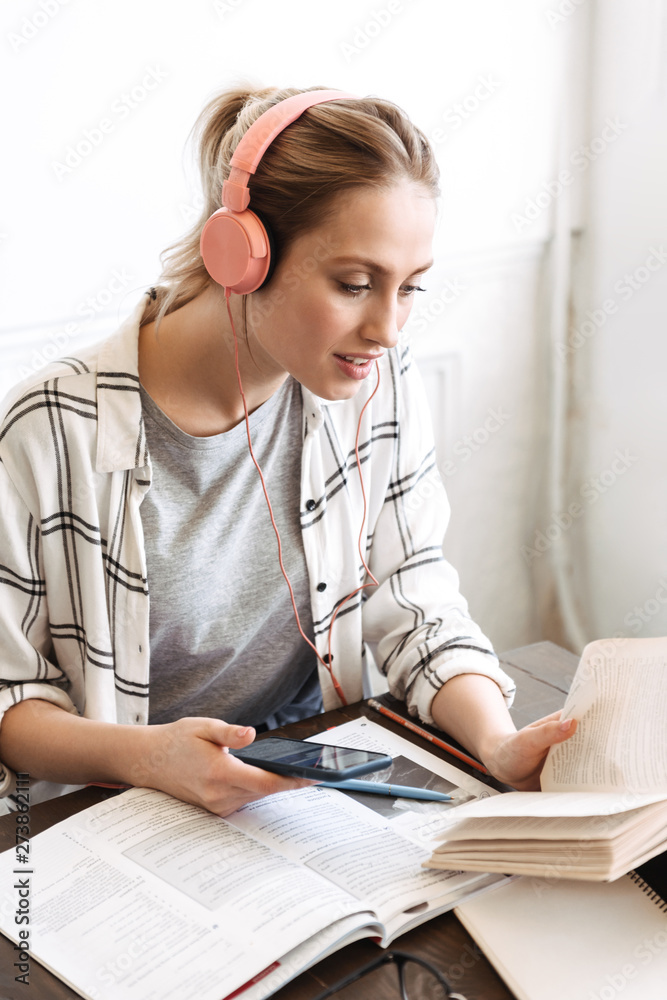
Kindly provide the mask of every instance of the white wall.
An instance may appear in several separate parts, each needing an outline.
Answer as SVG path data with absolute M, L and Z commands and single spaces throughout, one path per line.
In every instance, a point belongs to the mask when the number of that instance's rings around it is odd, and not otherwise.
M 529 219 L 527 209 L 555 173 L 558 125 L 564 109 L 562 77 L 570 70 L 571 42 L 585 16 L 574 2 L 567 17 L 553 13 L 565 0 L 329 0 L 274 3 L 270 0 L 30 0 L 5 0 L 0 11 L 3 92 L 4 186 L 0 247 L 4 285 L 0 340 L 2 389 L 51 355 L 76 351 L 77 345 L 112 328 L 158 273 L 158 253 L 189 224 L 198 192 L 182 148 L 199 109 L 213 92 L 242 78 L 261 84 L 324 85 L 385 96 L 402 105 L 433 140 L 442 166 L 443 193 L 436 266 L 409 332 L 424 372 L 436 422 L 439 456 L 455 511 L 445 551 L 459 569 L 473 612 L 499 647 L 507 647 L 542 637 L 544 625 L 543 593 L 535 585 L 535 567 L 521 553 L 544 509 L 549 443 L 549 321 L 552 287 L 549 277 L 553 212 L 542 210 Z
M 664 635 L 667 631 L 667 463 L 665 458 L 667 343 L 667 197 L 667 4 L 662 0 L 640 0 L 631 4 L 618 0 L 599 0 L 595 7 L 591 121 L 598 129 L 605 120 L 615 121 L 619 134 L 591 165 L 588 179 L 588 210 L 574 323 L 569 336 L 568 360 L 573 392 L 573 439 L 580 444 L 572 456 L 568 494 L 584 508 L 563 542 L 570 546 L 577 603 L 585 638 L 621 635 Z

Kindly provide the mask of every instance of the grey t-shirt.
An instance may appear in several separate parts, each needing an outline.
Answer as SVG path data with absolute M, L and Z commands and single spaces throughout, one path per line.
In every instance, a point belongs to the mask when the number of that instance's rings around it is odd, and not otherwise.
M 279 567 L 277 543 L 256 468 L 250 457 L 244 420 L 228 432 L 206 438 L 187 435 L 168 418 L 142 387 L 141 394 L 153 480 L 140 508 L 146 548 L 150 614 L 150 723 L 165 723 L 186 716 L 207 716 L 238 724 L 273 727 L 317 713 L 323 707 L 314 654 L 297 630 L 288 589 Z M 307 572 L 299 522 L 301 454 L 301 394 L 299 385 L 289 377 L 282 387 L 249 417 L 253 448 L 263 472 L 282 541 L 283 561 L 292 584 L 303 630 L 312 642 L 312 620 Z

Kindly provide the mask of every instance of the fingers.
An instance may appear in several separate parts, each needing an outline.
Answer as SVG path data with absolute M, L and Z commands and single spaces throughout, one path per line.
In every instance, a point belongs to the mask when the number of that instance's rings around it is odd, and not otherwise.
M 227 756 L 224 762 L 225 777 L 234 788 L 247 790 L 258 795 L 267 795 L 299 788 L 315 783 L 307 779 L 283 776 L 243 762 L 232 756 Z
M 227 756 L 224 761 L 225 770 L 230 782 L 234 787 L 247 790 L 259 796 L 304 787 L 315 782 L 305 779 L 283 776 L 243 762 L 232 756 Z M 252 743 L 255 737 L 255 730 L 251 727 L 241 727 L 228 724 L 219 720 L 205 719 L 203 723 L 210 723 L 200 735 L 224 748 L 239 749 Z
M 571 737 L 577 731 L 578 721 L 575 719 L 569 719 L 559 722 L 558 729 L 559 734 L 558 739 L 554 742 L 561 742 Z
M 222 765 L 209 800 L 205 803 L 205 807 L 221 816 L 227 816 L 237 809 L 251 802 L 273 794 L 302 788 L 317 783 L 310 780 L 279 775 L 245 763 L 229 755 L 225 755 Z
M 224 762 L 225 769 L 230 781 L 236 788 L 248 790 L 259 795 L 266 795 L 303 787 L 315 783 L 310 780 L 283 776 L 243 762 L 232 756 L 227 756 Z M 224 748 L 239 749 L 252 743 L 256 734 L 252 727 L 240 727 L 212 719 L 202 719 L 203 726 L 200 736 Z
M 208 718 L 198 718 L 197 735 L 221 746 L 237 749 L 247 746 L 254 741 L 256 734 L 254 727 L 232 725 L 216 719 Z
M 553 721 L 560 720 L 562 713 L 560 709 L 548 715 L 536 720 L 529 724 L 523 728 L 533 728 L 541 726 L 545 723 Z
M 244 805 L 265 796 L 305 787 L 316 782 L 304 779 L 282 776 L 242 762 L 227 750 L 245 747 L 255 739 L 255 730 L 251 727 L 243 727 L 208 718 L 185 718 L 163 727 L 154 727 L 155 738 L 162 738 L 163 752 L 156 755 L 156 764 L 147 783 L 181 799 L 203 807 L 221 816 L 227 816 Z
M 499 742 L 491 756 L 485 762 L 494 776 L 520 790 L 539 790 L 539 776 L 550 747 L 566 741 L 577 731 L 577 721 L 573 719 L 560 720 L 562 712 L 558 711 L 538 720 L 516 732 L 505 737 Z
M 575 732 L 577 728 L 577 720 L 571 718 L 561 721 L 559 719 L 545 723 L 543 728 L 546 737 L 549 741 L 549 745 L 562 742 L 572 736 Z
M 517 734 L 521 743 L 532 752 L 546 751 L 551 746 L 563 742 L 571 737 L 577 730 L 577 721 L 573 719 L 560 721 L 560 713 L 556 713 L 556 719 L 551 716 L 525 727 Z

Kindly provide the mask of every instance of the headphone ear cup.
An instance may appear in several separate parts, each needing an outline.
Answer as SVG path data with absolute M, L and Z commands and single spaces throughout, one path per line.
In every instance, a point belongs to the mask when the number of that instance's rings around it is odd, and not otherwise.
M 224 207 L 215 212 L 205 223 L 200 240 L 200 252 L 207 271 L 216 282 L 235 294 L 248 294 L 256 290 L 265 282 L 271 268 L 271 240 L 263 223 L 250 208 L 238 213 Z
M 269 263 L 268 270 L 264 278 L 260 287 L 265 287 L 273 276 L 277 261 L 277 254 L 275 238 L 272 230 L 268 222 L 265 218 L 262 213 L 255 211 L 255 214 L 262 225 L 268 242 L 269 254 Z

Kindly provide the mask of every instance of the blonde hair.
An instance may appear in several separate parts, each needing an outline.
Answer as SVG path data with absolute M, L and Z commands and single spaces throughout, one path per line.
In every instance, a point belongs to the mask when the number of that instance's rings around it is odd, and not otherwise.
M 274 139 L 249 182 L 250 206 L 270 228 L 277 258 L 295 238 L 325 222 L 335 196 L 344 189 L 362 186 L 385 187 L 406 178 L 424 185 L 435 197 L 438 193 L 439 172 L 433 152 L 425 136 L 396 104 L 373 97 L 345 99 L 313 106 Z M 243 88 L 223 91 L 206 105 L 196 122 L 192 134 L 197 143 L 204 200 L 202 214 L 190 231 L 163 252 L 160 284 L 153 291 L 142 320 L 143 324 L 158 320 L 197 297 L 212 280 L 204 267 L 199 248 L 200 234 L 208 217 L 220 207 L 221 188 L 230 171 L 229 163 L 236 146 L 251 124 L 269 107 L 303 90 L 267 88 L 253 91 Z

